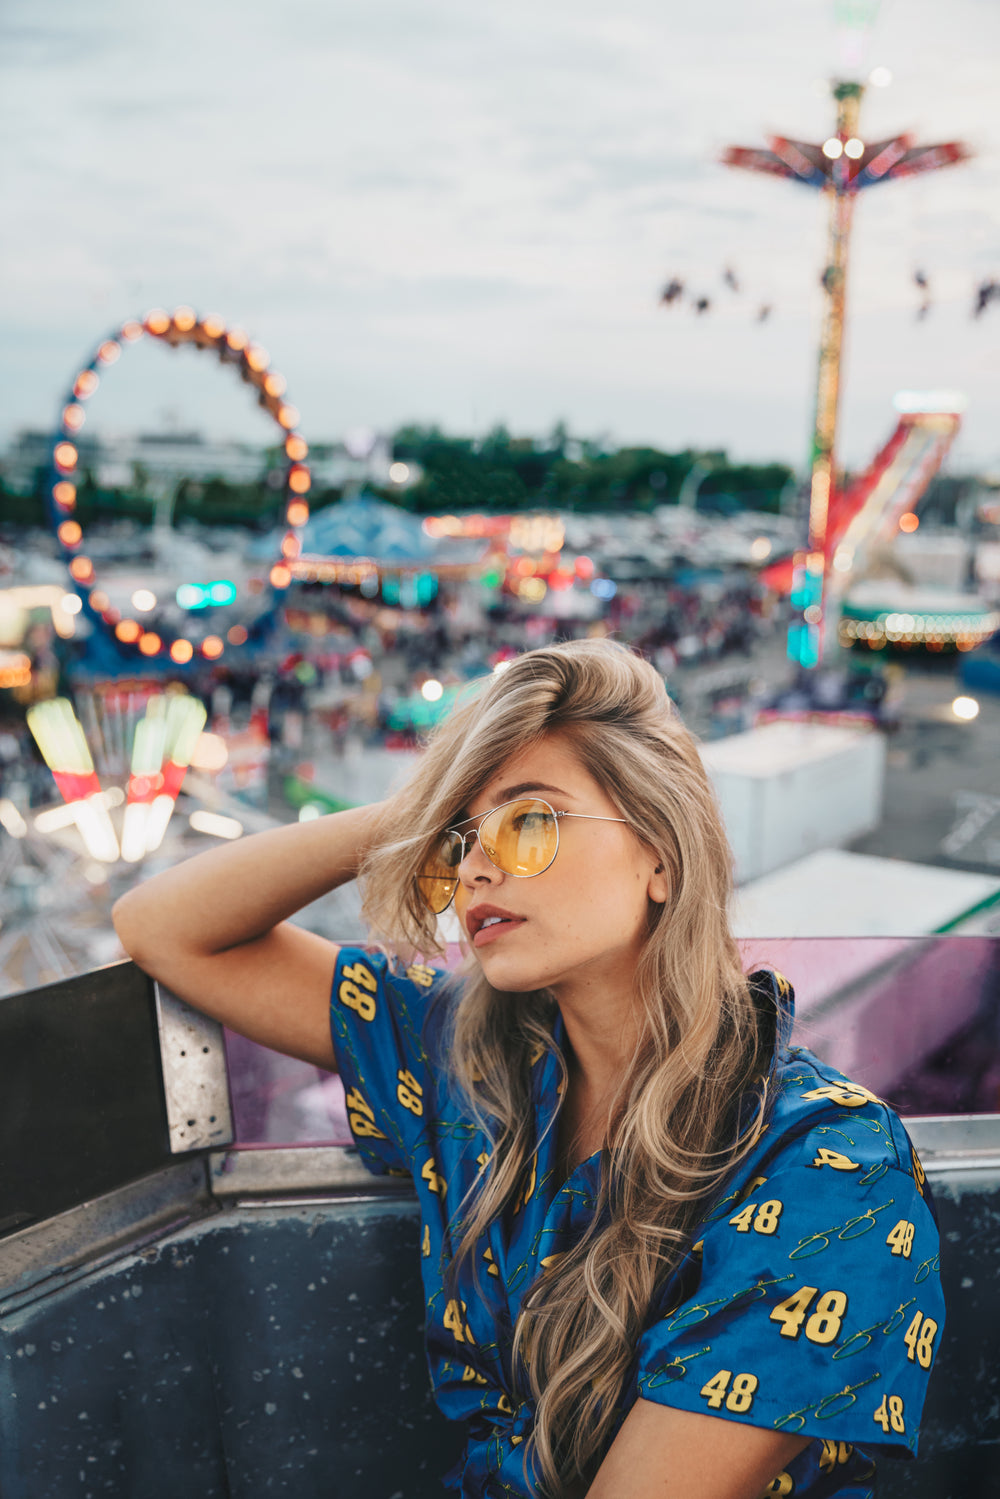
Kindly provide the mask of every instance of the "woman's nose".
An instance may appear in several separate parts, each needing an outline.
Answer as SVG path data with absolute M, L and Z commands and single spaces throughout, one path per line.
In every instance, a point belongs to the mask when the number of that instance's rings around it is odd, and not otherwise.
M 465 883 L 470 885 L 478 881 L 498 879 L 503 874 L 487 857 L 482 847 L 477 830 L 473 830 L 466 837 L 464 852 L 459 867 L 459 877 Z

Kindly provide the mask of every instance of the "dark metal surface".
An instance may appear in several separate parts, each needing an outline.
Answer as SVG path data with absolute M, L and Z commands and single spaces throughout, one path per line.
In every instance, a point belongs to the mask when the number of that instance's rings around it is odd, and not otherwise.
M 35 990 L 0 998 L 0 1234 L 54 1214 L 155 1169 L 170 1158 L 151 983 L 129 962 Z
M 917 1463 L 884 1463 L 879 1476 L 877 1499 L 990 1499 L 999 1492 L 998 1457 L 1000 1450 L 1000 1164 L 989 1168 L 929 1171 L 941 1228 L 941 1268 L 947 1312 L 945 1328 L 929 1386 Z
M 420 1499 L 441 1493 L 440 1478 L 456 1454 L 457 1436 L 432 1407 L 423 1347 L 417 1209 L 413 1200 L 227 1211 L 197 1223 L 50 1295 L 42 1296 L 0 1320 L 0 1491 L 6 1499 L 179 1499 L 254 1499 L 293 1493 L 300 1499 Z

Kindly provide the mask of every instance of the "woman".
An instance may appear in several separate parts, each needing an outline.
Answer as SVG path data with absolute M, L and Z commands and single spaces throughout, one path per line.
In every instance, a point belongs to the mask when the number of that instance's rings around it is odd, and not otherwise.
M 580 642 L 525 653 L 441 726 L 407 785 L 383 804 L 281 829 L 205 854 L 127 894 L 114 912 L 123 943 L 141 965 L 186 999 L 260 1042 L 343 1073 L 353 1134 L 371 1170 L 410 1172 L 420 1199 L 429 1363 L 438 1404 L 469 1429 L 464 1459 L 449 1479 L 454 1493 L 644 1499 L 673 1494 L 725 1499 L 869 1492 L 873 1451 L 910 1456 L 943 1316 L 936 1272 L 937 1235 L 920 1168 L 898 1119 L 871 1095 L 784 1041 L 792 1002 L 786 981 L 766 971 L 744 978 L 727 922 L 731 859 L 700 757 L 651 666 L 609 642 Z M 360 872 L 371 930 L 395 956 L 340 948 L 286 923 L 298 908 Z M 461 979 L 411 960 L 441 951 L 437 918 L 453 902 L 467 956 Z

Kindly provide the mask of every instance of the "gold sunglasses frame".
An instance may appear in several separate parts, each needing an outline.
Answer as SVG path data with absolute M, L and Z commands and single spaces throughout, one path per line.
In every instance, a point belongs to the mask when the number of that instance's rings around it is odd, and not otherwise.
M 536 878 L 551 868 L 559 852 L 560 842 L 559 820 L 568 817 L 584 820 L 597 820 L 626 824 L 628 819 L 591 814 L 582 814 L 556 810 L 544 798 L 536 796 L 520 796 L 502 803 L 473 818 L 463 819 L 461 823 L 444 829 L 444 835 L 454 834 L 463 842 L 461 855 L 454 867 L 456 871 L 449 900 L 435 915 L 443 915 L 451 906 L 460 880 L 457 871 L 467 855 L 467 839 L 475 838 L 488 862 L 501 873 L 510 878 L 527 879 Z M 479 830 L 485 819 L 507 807 L 511 807 L 524 802 L 540 804 L 552 816 L 556 832 L 556 842 L 552 857 L 544 867 L 533 874 L 519 874 L 503 869 L 489 854 L 482 842 Z M 420 874 L 416 877 L 419 885 L 420 880 L 432 880 L 436 883 L 444 884 L 449 882 L 440 876 Z M 462 824 L 475 821 L 476 825 L 467 832 L 461 832 Z

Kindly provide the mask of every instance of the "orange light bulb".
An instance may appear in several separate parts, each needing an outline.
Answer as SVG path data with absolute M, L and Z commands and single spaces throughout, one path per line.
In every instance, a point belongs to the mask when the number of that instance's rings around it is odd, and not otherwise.
M 243 625 L 237 625 L 230 628 L 227 634 L 227 638 L 232 646 L 240 646 L 246 643 L 248 636 L 248 631 Z
M 287 383 L 285 379 L 280 373 L 271 371 L 266 377 L 263 383 L 263 389 L 268 396 L 277 398 L 283 395 L 287 387 Z
M 300 465 L 295 465 L 290 470 L 288 476 L 288 487 L 294 494 L 305 495 L 311 487 L 311 476 L 308 469 Z
M 69 520 L 61 523 L 57 530 L 58 539 L 65 547 L 74 547 L 79 544 L 82 538 L 82 527 L 74 520 Z
M 142 337 L 143 333 L 143 328 L 142 323 L 136 320 L 128 320 L 122 327 L 120 331 L 120 337 L 125 341 L 131 343 L 136 341 Z
M 220 656 L 223 652 L 224 648 L 224 644 L 220 637 L 213 635 L 208 635 L 202 643 L 201 649 L 204 656 L 209 659 L 214 659 Z
M 136 620 L 124 619 L 115 627 L 115 636 L 124 643 L 134 643 L 142 633 L 141 627 Z
M 113 340 L 107 340 L 101 344 L 98 350 L 97 357 L 102 364 L 109 365 L 114 363 L 120 358 L 121 352 L 121 348 L 117 341 Z
M 90 559 L 84 556 L 77 556 L 69 563 L 69 572 L 74 579 L 81 582 L 85 582 L 93 576 L 93 565 Z
M 202 328 L 205 334 L 210 338 L 216 339 L 221 337 L 225 332 L 225 324 L 223 319 L 217 315 L 211 314 L 202 319 Z
M 299 411 L 293 406 L 286 404 L 281 406 L 277 414 L 277 419 L 280 424 L 287 429 L 293 428 L 298 424 L 300 417 Z
M 299 527 L 305 525 L 309 517 L 309 505 L 302 501 L 293 501 L 288 505 L 286 513 L 287 524 L 292 527 Z
M 78 459 L 78 453 L 76 448 L 72 443 L 63 441 L 56 444 L 53 453 L 54 460 L 58 467 L 65 471 L 71 470 L 76 466 Z
M 290 434 L 285 441 L 285 453 L 289 459 L 296 462 L 304 459 L 308 453 L 308 445 L 304 439 L 297 434 Z
M 76 499 L 76 486 L 67 480 L 61 480 L 54 485 L 52 495 L 55 502 L 61 509 L 68 510 L 75 507 Z
M 192 659 L 194 651 L 192 643 L 185 639 L 176 639 L 170 647 L 170 655 L 172 660 L 179 664 L 184 664 Z
M 86 415 L 82 406 L 74 402 L 67 405 L 62 411 L 62 425 L 68 432 L 77 433 L 82 427 L 86 419 Z
M 77 376 L 73 387 L 74 395 L 79 399 L 87 399 L 97 389 L 99 382 L 99 376 L 92 370 L 88 369 L 83 371 Z
M 277 563 L 271 569 L 269 575 L 269 579 L 272 586 L 278 589 L 285 589 L 290 585 L 292 576 L 289 568 L 281 563 Z
M 251 344 L 246 351 L 245 358 L 248 365 L 254 372 L 264 372 L 270 362 L 268 353 L 261 345 Z
M 145 327 L 147 331 L 155 336 L 160 336 L 166 332 L 170 325 L 170 319 L 167 313 L 161 309 L 155 309 L 148 313 L 145 319 Z
M 138 643 L 140 652 L 145 655 L 150 657 L 156 655 L 160 650 L 162 646 L 162 641 L 159 635 L 154 632 L 145 632 L 140 635 Z
M 175 309 L 172 320 L 175 328 L 181 332 L 189 332 L 194 328 L 197 320 L 194 310 L 185 304 Z

